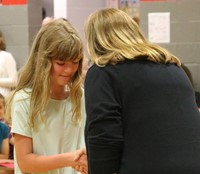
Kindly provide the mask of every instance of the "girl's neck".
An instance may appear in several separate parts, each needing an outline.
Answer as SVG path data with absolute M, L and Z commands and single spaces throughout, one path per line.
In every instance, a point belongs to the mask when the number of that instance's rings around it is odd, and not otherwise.
M 60 100 L 67 99 L 69 95 L 69 91 L 66 90 L 66 87 L 62 87 L 60 88 L 52 88 L 50 93 L 50 97 L 53 99 Z

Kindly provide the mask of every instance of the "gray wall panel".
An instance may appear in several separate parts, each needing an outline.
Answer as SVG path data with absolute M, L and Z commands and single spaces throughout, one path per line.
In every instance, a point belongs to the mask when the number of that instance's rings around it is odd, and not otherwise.
M 195 84 L 195 88 L 200 91 L 200 57 L 199 59 L 200 51 L 200 0 L 173 0 L 175 1 L 161 2 L 142 2 L 140 5 L 140 25 L 146 37 L 148 38 L 148 13 L 157 12 L 170 12 L 170 43 L 164 44 L 159 44 L 180 58 L 180 60 L 188 66 L 192 72 Z M 0 27 L 5 37 L 8 50 L 13 54 L 17 61 L 18 67 L 22 66 L 28 57 L 28 53 L 34 37 L 41 25 L 42 17 L 42 7 L 45 7 L 48 16 L 53 16 L 53 0 L 28 0 L 28 5 L 19 6 L 0 6 Z M 86 0 L 82 1 L 78 0 L 67 0 L 67 7 L 68 5 L 67 14 L 68 18 L 78 31 L 85 45 L 84 30 L 84 23 L 90 13 L 100 8 L 106 8 L 106 0 Z
M 165 2 L 142 2 L 140 6 L 141 18 L 141 27 L 147 36 L 148 30 L 148 13 L 155 12 L 170 12 L 170 43 L 166 44 L 159 44 L 166 48 L 171 52 L 177 56 L 187 66 L 189 66 L 193 76 L 196 90 L 200 91 L 200 56 L 199 58 L 200 52 L 200 9 L 199 11 L 200 4 L 200 0 L 175 0 L 177 1 Z

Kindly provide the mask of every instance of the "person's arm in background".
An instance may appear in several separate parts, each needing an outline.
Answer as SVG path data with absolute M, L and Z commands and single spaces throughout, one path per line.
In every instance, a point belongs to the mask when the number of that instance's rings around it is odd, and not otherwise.
M 9 155 L 9 130 L 8 126 L 2 123 L 1 122 L 2 126 L 1 126 L 3 130 L 2 129 L 2 134 L 4 135 L 0 135 L 3 137 L 0 153 L 0 159 L 8 159 Z
M 2 87 L 6 87 L 10 88 L 15 87 L 18 79 L 18 75 L 17 71 L 16 62 L 12 55 L 13 54 L 8 53 L 6 58 L 6 62 L 5 66 L 6 66 L 5 68 L 7 72 L 6 72 L 8 77 L 4 77 L 0 78 L 0 86 Z
M 7 138 L 3 140 L 2 145 L 0 156 L 0 159 L 8 159 L 9 155 L 9 138 Z
M 86 113 L 87 114 L 86 121 L 85 133 L 85 137 L 88 159 L 88 170 L 90 174 L 110 174 L 117 173 L 119 169 L 121 160 L 122 153 L 123 139 L 123 127 L 122 122 L 121 107 L 119 93 L 119 89 L 118 76 L 117 72 L 114 72 L 104 68 L 100 68 L 95 65 L 91 67 L 87 73 L 85 84 Z

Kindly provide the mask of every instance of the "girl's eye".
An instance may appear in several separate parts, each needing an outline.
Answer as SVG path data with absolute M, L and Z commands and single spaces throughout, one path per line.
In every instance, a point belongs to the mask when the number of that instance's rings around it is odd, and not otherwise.
M 57 62 L 57 64 L 63 66 L 61 65 L 65 65 L 65 62 L 59 62 L 61 61 Z
M 76 62 L 73 62 L 73 64 L 78 64 L 79 62 L 80 61 Z
M 73 60 L 73 64 L 78 64 L 80 60 L 77 61 L 76 59 L 74 62 Z

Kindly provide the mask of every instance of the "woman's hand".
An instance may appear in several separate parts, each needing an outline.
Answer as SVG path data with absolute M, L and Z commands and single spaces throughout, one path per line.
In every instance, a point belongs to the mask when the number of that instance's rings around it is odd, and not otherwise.
M 80 149 L 76 151 L 75 159 L 74 159 L 76 163 L 76 165 L 71 167 L 75 168 L 74 169 L 82 174 L 87 174 L 88 172 L 87 157 L 86 153 L 86 149 L 84 148 Z

